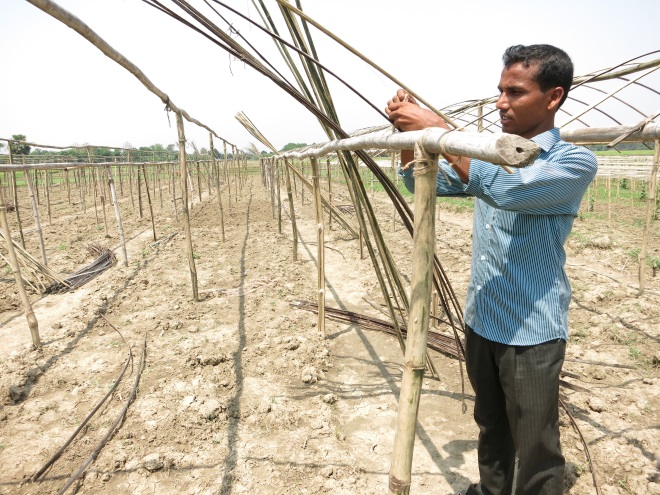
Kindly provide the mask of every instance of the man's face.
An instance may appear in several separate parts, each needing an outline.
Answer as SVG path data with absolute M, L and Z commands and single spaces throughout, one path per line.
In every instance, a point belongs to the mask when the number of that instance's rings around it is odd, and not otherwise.
M 499 85 L 500 95 L 496 105 L 499 112 L 503 132 L 517 135 L 529 139 L 554 127 L 554 116 L 564 91 L 561 87 L 551 88 L 544 92 L 534 78 L 537 69 L 536 65 L 525 66 L 521 63 L 516 63 L 503 69 Z

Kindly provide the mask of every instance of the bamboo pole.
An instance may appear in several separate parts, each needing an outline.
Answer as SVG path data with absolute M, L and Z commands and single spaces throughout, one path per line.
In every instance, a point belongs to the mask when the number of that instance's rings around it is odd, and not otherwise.
M 108 179 L 108 184 L 110 191 L 113 204 L 118 225 L 118 229 L 124 264 L 124 266 L 128 267 L 128 260 L 123 225 L 119 205 L 117 198 L 115 185 L 111 168 L 109 165 L 106 168 Z
M 52 214 L 51 210 L 50 191 L 50 178 L 51 178 L 50 174 L 48 170 L 45 171 L 46 176 L 45 185 L 45 191 L 47 207 L 47 212 L 49 223 L 49 225 L 52 225 Z
M 210 148 L 212 160 L 212 165 L 215 172 L 216 190 L 217 188 L 218 201 L 220 217 L 220 221 L 222 236 L 222 242 L 225 242 L 225 237 L 224 218 L 222 200 L 221 195 L 220 174 L 219 168 L 216 161 L 214 147 L 213 134 L 209 133 Z
M 324 233 L 323 210 L 320 191 L 319 169 L 317 159 L 313 156 L 310 160 L 311 164 L 315 206 L 315 217 L 317 225 L 317 241 L 318 245 L 317 252 L 317 272 L 318 276 L 317 280 L 318 296 L 317 294 L 318 304 L 318 327 L 321 334 L 325 335 L 325 282 L 324 251 Z
M 154 213 L 153 207 L 151 199 L 151 194 L 149 189 L 149 185 L 147 177 L 146 168 L 144 164 L 141 164 L 142 172 L 143 179 L 145 183 L 145 189 L 147 197 L 150 212 L 153 238 L 154 243 L 157 239 L 155 224 Z
M 227 155 L 227 142 L 223 140 L 223 154 L 224 152 L 223 161 L 223 165 L 225 181 L 227 183 L 228 195 L 228 201 L 227 205 L 228 207 L 228 211 L 231 212 L 231 188 L 229 174 L 229 167 Z
M 179 144 L 179 156 L 181 176 L 182 200 L 182 211 L 184 222 L 184 227 L 186 239 L 186 244 L 192 287 L 194 301 L 198 301 L 198 285 L 196 268 L 194 258 L 192 239 L 188 207 L 188 191 L 186 185 L 186 181 L 188 176 L 187 171 L 186 157 L 185 150 L 186 140 L 184 132 L 183 119 L 180 111 L 176 113 Z
M 94 169 L 92 169 L 92 173 L 94 186 L 94 207 L 96 223 L 98 224 L 99 222 L 98 210 L 97 199 L 97 190 L 96 185 L 97 187 L 95 172 L 94 174 Z M 91 154 L 89 146 L 86 149 L 88 160 L 91 164 L 92 161 Z
M 293 244 L 293 261 L 298 261 L 297 252 L 298 238 L 296 221 L 294 205 L 294 201 L 289 168 L 293 168 L 289 164 L 287 159 L 285 157 L 284 161 L 284 165 L 286 184 L 289 206 L 292 230 Z
M 139 165 L 136 170 L 137 186 L 138 209 L 139 213 L 139 218 L 142 219 L 143 217 L 142 190 L 141 181 L 141 177 L 143 170 Z
M 272 218 L 275 219 L 275 199 L 274 168 L 274 156 L 264 161 L 267 165 L 269 184 L 270 182 L 270 192 L 271 206 Z
M 333 198 L 332 188 L 331 173 L 331 167 L 330 158 L 327 156 L 326 161 L 327 178 L 328 196 L 328 204 L 332 209 L 333 202 L 332 204 Z M 332 231 L 332 214 L 328 214 L 328 229 Z
M 41 348 L 41 344 L 37 320 L 25 288 L 21 274 L 20 267 L 13 243 L 8 223 L 6 212 L 6 202 L 1 186 L 0 188 L 0 221 L 1 225 L 7 245 L 7 250 L 12 270 L 19 294 L 21 300 L 23 305 L 25 314 L 32 339 L 33 346 L 36 350 Z
M 277 159 L 276 158 L 274 162 L 276 173 L 277 200 L 278 222 L 278 234 L 282 235 L 282 209 L 281 200 L 280 177 L 280 172 L 281 160 Z
M 15 170 L 12 173 L 12 187 L 13 191 L 14 207 L 16 215 L 21 243 L 22 248 L 25 249 L 25 242 L 19 210 L 18 193 L 17 180 Z M 7 148 L 8 146 L 8 156 L 9 164 L 13 166 L 13 155 L 11 147 L 13 141 L 8 141 Z M 27 172 L 23 171 L 24 175 Z
M 645 289 L 645 270 L 646 256 L 653 218 L 653 213 L 655 209 L 655 201 L 658 170 L 660 163 L 660 140 L 656 139 L 654 145 L 654 157 L 652 169 L 648 184 L 646 217 L 643 237 L 639 260 L 639 294 L 642 295 Z
M 27 185 L 32 206 L 34 220 L 39 242 L 41 258 L 44 266 L 47 266 L 47 261 L 45 249 L 45 245 L 43 235 L 40 219 L 38 207 L 35 196 L 34 191 L 35 188 L 32 182 L 31 174 L 27 171 L 24 172 Z
M 395 183 L 396 171 L 396 152 L 393 150 L 391 150 L 391 173 L 392 177 L 391 179 L 393 184 Z M 392 221 L 391 226 L 392 224 L 392 232 L 396 232 L 396 225 L 397 211 L 396 207 L 393 207 Z
M 415 222 L 412 255 L 413 269 L 412 273 L 410 309 L 405 357 L 399 402 L 397 425 L 392 456 L 392 465 L 389 476 L 389 495 L 408 494 L 410 489 L 412 461 L 416 426 L 422 383 L 425 367 L 426 347 L 429 323 L 429 309 L 432 287 L 433 265 L 433 256 L 435 240 L 435 205 L 436 183 L 438 168 L 436 154 L 428 153 L 419 145 L 415 146 L 415 191 L 414 214 Z
M 103 179 L 103 170 L 95 169 L 98 179 L 100 195 L 100 200 L 102 209 L 103 217 L 105 232 L 107 238 L 109 234 L 106 211 L 105 191 L 105 187 Z

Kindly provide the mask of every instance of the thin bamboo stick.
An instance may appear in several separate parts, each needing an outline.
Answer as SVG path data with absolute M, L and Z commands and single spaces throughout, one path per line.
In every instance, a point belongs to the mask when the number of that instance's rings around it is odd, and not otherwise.
M 108 185 L 110 189 L 112 201 L 114 206 L 117 221 L 118 225 L 118 229 L 124 264 L 124 266 L 128 267 L 128 260 L 123 226 L 119 204 L 117 198 L 116 192 L 115 185 L 113 178 L 111 167 L 108 165 L 106 169 L 108 178 Z
M 643 237 L 639 260 L 639 294 L 642 295 L 645 289 L 645 270 L 646 256 L 653 218 L 653 213 L 655 209 L 655 201 L 658 170 L 660 163 L 660 140 L 656 139 L 654 146 L 654 160 L 650 178 L 648 183 L 647 204 L 645 224 Z
M 28 188 L 30 198 L 32 206 L 34 220 L 39 242 L 41 256 L 43 264 L 47 267 L 47 261 L 45 249 L 45 246 L 38 208 L 34 192 L 34 188 L 31 175 L 28 171 L 25 171 L 25 177 Z
M 136 170 L 137 186 L 138 209 L 139 213 L 139 218 L 142 219 L 143 217 L 142 190 L 141 181 L 141 177 L 143 170 L 139 165 Z
M 181 113 L 177 111 L 176 115 L 179 144 L 179 156 L 181 176 L 182 200 L 182 212 L 184 220 L 184 228 L 186 239 L 186 244 L 192 287 L 194 302 L 199 300 L 197 275 L 194 257 L 188 206 L 188 191 L 186 185 L 186 181 L 188 176 L 187 169 L 185 149 L 186 141 L 184 132 L 183 119 Z
M 17 189 L 18 191 L 17 183 L 16 172 L 12 172 L 12 186 L 13 191 L 14 207 L 16 215 L 21 243 L 22 248 L 25 249 L 25 242 L 19 210 L 18 194 Z M 13 163 L 13 156 L 11 146 L 13 141 L 9 141 L 7 145 L 8 149 L 8 156 L 9 164 L 12 165 Z M 24 175 L 27 172 L 23 171 Z
M 220 175 L 218 166 L 216 161 L 214 147 L 213 134 L 209 132 L 209 138 L 213 169 L 215 170 L 215 177 L 218 200 L 219 209 L 220 217 L 220 221 L 222 236 L 222 242 L 225 242 L 225 237 L 224 218 L 222 202 L 221 194 Z
M 290 173 L 289 169 L 294 167 L 289 164 L 287 159 L 285 157 L 284 162 L 284 166 L 286 182 L 287 194 L 288 198 L 291 222 L 292 229 L 293 245 L 293 261 L 298 261 L 297 252 L 298 238 L 295 212 L 293 194 L 291 183 Z
M 321 199 L 319 179 L 319 170 L 317 158 L 313 157 L 311 159 L 312 179 L 315 203 L 315 217 L 317 225 L 317 272 L 318 276 L 317 281 L 318 317 L 317 324 L 320 332 L 325 336 L 325 281 L 324 250 L 324 233 L 323 210 Z
M 429 306 L 431 297 L 435 238 L 435 198 L 438 167 L 436 154 L 428 153 L 418 144 L 415 149 L 415 191 L 414 214 L 415 223 L 412 256 L 413 268 L 412 274 L 410 310 L 406 348 L 399 403 L 397 426 L 392 455 L 392 465 L 389 476 L 389 494 L 408 494 L 410 489 L 412 462 L 416 425 L 425 365 L 427 336 L 429 328 Z
M 1 186 L 0 188 L 0 221 L 7 247 L 10 263 L 17 287 L 24 309 L 25 314 L 32 339 L 33 346 L 36 350 L 41 348 L 41 344 L 37 320 L 25 288 L 21 274 L 20 267 L 13 244 L 6 214 L 6 202 Z
M 328 203 L 331 208 L 333 204 L 332 182 L 331 177 L 331 167 L 330 158 L 327 156 L 326 161 L 327 178 L 328 196 Z M 332 231 L 332 214 L 328 214 L 328 229 Z
M 274 164 L 276 172 L 277 201 L 278 221 L 278 232 L 281 236 L 282 232 L 282 209 L 281 200 L 280 177 L 280 172 L 281 160 L 275 159 Z
M 146 168 L 144 164 L 140 165 L 142 169 L 142 173 L 145 184 L 145 189 L 147 197 L 151 220 L 153 239 L 154 243 L 157 239 L 155 224 L 154 213 L 151 197 L 151 194 L 149 189 L 149 185 L 147 177 Z

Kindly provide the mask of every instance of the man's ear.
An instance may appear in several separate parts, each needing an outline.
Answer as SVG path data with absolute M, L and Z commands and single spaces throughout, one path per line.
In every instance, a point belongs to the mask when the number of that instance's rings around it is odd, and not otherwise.
M 548 104 L 548 110 L 554 111 L 558 110 L 561 101 L 565 93 L 564 88 L 560 87 L 556 87 L 550 90 L 550 98 Z

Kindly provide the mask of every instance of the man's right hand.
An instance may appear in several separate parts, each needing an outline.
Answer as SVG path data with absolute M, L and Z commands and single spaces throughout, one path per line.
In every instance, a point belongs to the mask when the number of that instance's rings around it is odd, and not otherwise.
M 399 89 L 392 99 L 388 101 L 385 111 L 396 128 L 403 132 L 415 130 L 421 130 L 430 127 L 439 127 L 449 129 L 449 127 L 444 120 L 429 110 L 420 107 L 413 97 L 403 89 Z

